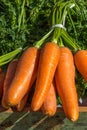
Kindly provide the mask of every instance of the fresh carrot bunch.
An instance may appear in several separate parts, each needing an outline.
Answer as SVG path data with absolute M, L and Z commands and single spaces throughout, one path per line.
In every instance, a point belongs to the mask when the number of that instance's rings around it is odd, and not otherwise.
M 59 47 L 57 44 L 53 43 L 47 43 L 38 51 L 39 52 L 34 54 L 32 46 L 31 48 L 26 49 L 18 60 L 17 59 L 10 62 L 8 66 L 4 82 L 3 89 L 3 94 L 1 102 L 3 107 L 6 109 L 13 108 L 15 107 L 17 111 L 23 111 L 25 107 L 28 103 L 28 99 L 30 98 L 30 92 L 35 81 L 35 83 L 36 83 L 34 91 L 31 102 L 30 101 L 31 110 L 36 111 L 40 110 L 45 114 L 49 114 L 47 115 L 52 116 L 56 113 L 57 107 L 57 98 L 56 100 L 57 92 L 60 97 L 61 98 L 64 111 L 67 117 L 68 118 L 73 121 L 77 120 L 79 115 L 77 94 L 75 84 L 75 68 L 73 58 L 73 56 L 69 48 L 63 47 Z M 26 52 L 30 60 L 25 61 L 27 62 L 22 62 L 24 58 L 25 60 Z M 32 57 L 31 58 L 32 51 L 34 56 Z M 36 49 L 35 52 L 37 52 Z
M 66 2 L 64 3 L 60 2 L 55 5 L 53 9 L 52 22 L 52 30 L 50 31 L 40 40 L 35 43 L 34 46 L 30 47 L 27 48 L 18 59 L 14 60 L 11 61 L 8 65 L 5 77 L 4 82 L 2 85 L 1 103 L 3 108 L 7 109 L 12 108 L 10 109 L 14 110 L 14 108 L 18 111 L 23 111 L 28 104 L 28 109 L 26 110 L 30 110 L 30 106 L 32 111 L 36 111 L 40 110 L 41 111 L 45 114 L 52 116 L 56 113 L 57 109 L 57 97 L 56 99 L 57 93 L 60 97 L 62 102 L 62 106 L 65 114 L 67 118 L 73 121 L 76 121 L 79 117 L 78 92 L 77 94 L 75 79 L 76 74 L 75 73 L 75 65 L 82 74 L 83 72 L 86 80 L 87 80 L 86 76 L 86 72 L 85 68 L 83 70 L 79 63 L 80 63 L 79 59 L 79 55 L 83 63 L 84 59 L 80 55 L 85 52 L 80 51 L 82 52 L 81 53 L 77 52 L 73 57 L 73 50 L 76 51 L 78 47 L 73 41 L 74 40 L 70 37 L 65 29 L 64 24 L 65 18 L 67 15 L 67 10 L 71 9 L 72 2 Z M 49 36 L 52 36 L 51 40 L 47 42 L 45 42 Z M 86 60 L 85 61 L 84 64 L 82 63 L 82 67 L 86 67 Z M 33 91 L 33 93 L 32 98 L 31 97 L 31 91 Z M 33 83 L 34 85 L 35 83 L 34 90 L 33 89 Z M 85 55 L 85 59 L 86 59 L 86 55 L 87 54 L 83 54 Z M 30 97 L 31 99 L 29 103 L 29 101 Z
M 31 47 L 25 50 L 21 56 L 18 60 L 14 60 L 9 63 L 6 74 L 4 82 L 3 91 L 2 102 L 2 106 L 7 109 L 8 109 L 9 107 L 16 106 L 18 111 L 24 110 L 23 109 L 26 103 L 32 86 L 36 79 L 36 82 L 35 93 L 34 93 L 31 105 L 32 109 L 33 110 L 35 111 L 40 109 L 44 102 L 44 100 L 46 97 L 48 93 L 49 90 L 50 92 L 50 87 L 53 79 L 58 62 L 59 58 L 59 48 L 57 44 L 53 43 L 46 43 L 44 47 L 41 50 L 41 51 L 35 47 Z M 56 109 L 56 95 L 54 89 L 52 85 L 52 92 L 54 96 L 55 102 L 55 111 Z M 50 58 L 49 59 L 49 60 L 46 59 Z M 27 56 L 28 54 L 28 58 Z M 49 96 L 48 97 L 49 99 Z

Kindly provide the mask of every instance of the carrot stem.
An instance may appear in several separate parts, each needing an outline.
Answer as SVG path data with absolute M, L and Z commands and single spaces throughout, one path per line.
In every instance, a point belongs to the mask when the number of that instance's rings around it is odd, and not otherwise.
M 76 43 L 75 42 L 68 34 L 65 30 L 62 30 L 62 37 L 66 42 L 69 47 L 71 47 L 76 53 L 76 51 L 81 49 L 79 45 Z
M 0 57 L 0 66 L 1 66 L 11 61 L 16 55 L 22 51 L 22 48 L 19 48 L 13 51 L 8 53 L 1 56 Z
M 51 30 L 38 41 L 34 43 L 34 46 L 38 48 L 42 45 L 49 36 L 53 31 L 53 29 L 51 29 Z
M 76 52 L 76 51 L 81 49 L 78 44 L 77 44 L 73 38 L 71 38 L 71 37 L 67 32 L 67 30 L 66 32 L 64 25 L 65 27 L 65 21 L 67 16 L 67 14 L 70 19 L 72 25 L 74 29 L 74 32 L 76 32 L 76 31 L 72 18 L 70 14 L 70 11 L 74 11 L 73 8 L 75 5 L 75 9 L 78 10 L 79 8 L 75 2 L 73 1 L 62 2 L 64 1 L 61 2 L 57 2 L 54 7 L 52 17 L 52 25 L 54 28 L 54 30 L 52 40 L 53 42 L 58 43 L 58 44 L 63 46 L 63 42 L 61 41 L 65 41 L 65 45 L 71 48 L 72 50 L 72 51 Z M 60 24 L 62 26 L 55 26 L 56 24 Z

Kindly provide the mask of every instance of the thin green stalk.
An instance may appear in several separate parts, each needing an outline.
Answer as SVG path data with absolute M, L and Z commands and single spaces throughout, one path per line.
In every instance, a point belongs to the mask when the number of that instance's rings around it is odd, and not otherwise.
M 67 5 L 66 2 L 57 2 L 57 4 L 55 6 L 55 10 L 53 10 L 53 14 L 52 18 L 54 18 L 53 21 L 55 22 L 52 23 L 58 24 L 63 24 L 64 21 L 67 13 L 66 14 L 66 9 Z M 52 39 L 52 41 L 56 43 L 60 41 L 59 40 L 61 36 L 61 31 L 62 29 L 60 27 L 56 28 L 54 26 L 54 33 Z M 55 24 L 51 25 L 53 26 Z M 56 21 L 54 21 L 54 20 L 55 20 Z
M 22 48 L 19 48 L 15 50 L 4 55 L 0 56 L 0 64 L 1 64 L 6 61 L 12 58 L 22 51 Z
M 62 21 L 63 26 L 65 26 L 65 22 L 67 14 L 67 12 L 66 7 L 63 12 L 62 20 L 63 22 Z
M 68 1 L 66 2 L 58 2 L 55 7 L 55 14 L 53 11 L 53 18 L 55 19 L 54 23 L 56 24 L 60 24 L 65 25 L 66 16 L 68 15 L 70 18 L 72 25 L 73 23 L 70 13 L 70 10 L 74 10 L 72 8 L 74 7 L 75 3 L 74 1 Z M 52 36 L 52 41 L 56 43 L 58 42 L 60 46 L 62 44 L 63 45 L 62 39 L 65 41 L 66 45 L 67 46 L 71 48 L 73 49 L 71 50 L 77 51 L 77 50 L 81 48 L 75 43 L 75 42 L 63 28 L 62 30 L 59 26 L 57 29 L 54 25 L 55 28 L 54 29 L 53 38 Z M 74 29 L 75 31 L 75 27 L 73 24 Z
M 56 25 L 58 23 L 59 19 L 59 13 L 57 9 L 56 11 Z
M 55 27 L 56 24 L 60 24 L 61 18 L 61 9 L 59 7 L 55 7 L 55 13 L 53 10 L 53 18 L 55 19 L 55 23 L 54 21 L 55 25 L 53 23 L 52 26 L 54 25 Z M 54 31 L 52 39 L 52 42 L 57 43 L 58 40 L 60 36 L 61 32 L 61 28 L 55 28 L 54 26 Z
M 52 39 L 52 42 L 57 43 L 59 38 L 60 38 L 61 34 L 61 28 L 56 28 L 55 27 L 54 32 Z
M 63 46 L 64 46 L 62 38 L 60 37 L 59 39 L 60 43 L 59 41 L 58 45 Z
M 13 60 L 15 56 L 5 61 L 1 62 L 0 63 L 0 67 L 10 62 L 11 60 L 12 62 L 12 58 Z
M 74 23 L 70 14 L 70 13 L 69 11 L 69 16 L 71 23 L 73 27 L 76 40 L 77 41 L 78 41 L 77 38 L 77 34 Z
M 53 31 L 53 30 L 52 28 L 49 32 L 38 41 L 34 43 L 34 46 L 38 48 L 40 48 L 40 47 L 45 41 Z
M 68 33 L 63 30 L 62 33 L 62 38 L 66 41 L 66 45 L 70 47 L 75 51 L 82 49 L 74 42 L 74 41 L 68 34 Z
M 55 16 L 56 8 L 53 9 L 52 20 L 52 25 L 53 25 L 57 24 L 55 22 Z
M 25 4 L 25 0 L 23 0 L 23 3 L 21 7 L 21 13 L 19 14 L 18 23 L 18 31 L 19 31 L 22 23 L 22 21 L 24 25 L 25 20 L 24 19 L 24 15 L 25 11 L 24 8 Z

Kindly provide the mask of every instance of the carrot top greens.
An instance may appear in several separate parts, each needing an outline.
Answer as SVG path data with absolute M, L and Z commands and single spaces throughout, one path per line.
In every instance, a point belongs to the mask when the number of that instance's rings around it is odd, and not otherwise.
M 37 0 L 39 1 L 33 0 L 13 0 L 15 1 L 7 0 L 1 0 L 0 3 L 0 55 L 4 54 L 18 48 L 19 47 L 24 47 L 30 45 L 31 45 L 36 41 L 40 39 L 44 34 L 46 34 L 51 26 L 50 23 L 50 14 L 52 9 L 56 2 L 61 2 L 61 0 Z M 87 33 L 86 29 L 87 31 L 87 4 L 86 0 L 74 0 L 72 1 L 76 2 L 80 9 L 79 11 L 76 11 L 76 8 L 73 8 L 73 11 L 70 10 L 69 15 L 67 15 L 65 24 L 67 31 L 76 41 L 81 47 L 82 48 L 86 48 L 87 46 L 87 39 L 86 37 Z M 73 21 L 73 25 L 69 16 L 70 15 Z M 67 2 L 69 0 L 62 0 L 63 2 Z

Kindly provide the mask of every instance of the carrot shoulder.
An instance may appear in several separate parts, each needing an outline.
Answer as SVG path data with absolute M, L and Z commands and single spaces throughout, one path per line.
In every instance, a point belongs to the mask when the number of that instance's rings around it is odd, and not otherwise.
M 18 59 L 14 59 L 16 60 L 11 61 L 8 66 L 5 78 L 4 82 L 3 91 L 2 102 L 2 106 L 5 108 L 9 108 L 8 104 L 7 103 L 7 93 L 10 85 L 14 77 L 17 65 L 18 61 Z
M 56 94 L 54 83 L 52 83 L 49 91 L 48 92 L 46 97 L 41 108 L 41 111 L 45 114 L 50 115 L 48 116 L 52 116 L 56 113 L 57 107 Z
M 74 63 L 73 56 L 71 52 L 68 48 L 64 47 L 61 47 L 60 50 L 60 58 L 58 66 L 56 70 L 55 77 L 56 85 L 58 93 L 58 94 L 60 97 L 62 101 L 63 108 L 66 116 L 71 120 L 74 121 L 78 119 L 79 114 L 78 101 L 76 89 L 75 82 L 75 68 Z
M 32 82 L 34 82 L 36 75 L 35 75 L 37 70 L 38 64 L 39 54 L 39 50 L 35 47 L 31 47 L 27 49 L 23 52 L 23 53 L 19 60 L 16 70 L 16 72 L 8 91 L 7 98 L 8 104 L 11 106 L 17 105 L 22 99 L 27 92 L 28 91 L 32 88 L 31 87 Z
M 74 61 L 77 69 L 86 81 L 87 81 L 87 50 L 79 50 L 81 51 L 77 51 L 74 55 Z
M 34 93 L 31 104 L 31 107 L 33 111 L 37 111 L 42 105 L 44 101 L 44 99 L 45 99 L 50 88 L 50 86 L 52 82 L 56 68 L 58 63 L 59 57 L 59 49 L 58 45 L 55 45 L 57 44 L 50 42 L 52 43 L 46 43 L 44 47 L 42 49 L 40 54 L 41 54 L 40 56 L 38 70 L 36 82 L 35 92 Z

